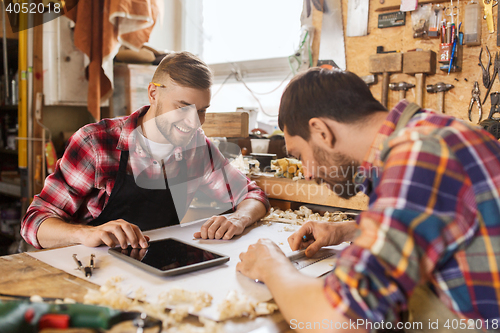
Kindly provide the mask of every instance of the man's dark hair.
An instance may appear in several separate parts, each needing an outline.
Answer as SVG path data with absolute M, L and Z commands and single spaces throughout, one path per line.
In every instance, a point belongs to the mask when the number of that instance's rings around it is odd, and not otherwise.
M 288 84 L 281 98 L 278 121 L 280 129 L 284 131 L 285 127 L 289 135 L 293 136 L 298 135 L 307 141 L 310 137 L 309 123 L 310 118 L 322 117 L 329 118 L 341 123 L 352 124 L 359 122 L 378 111 L 388 111 L 373 96 L 365 82 L 355 74 L 347 71 L 325 69 L 316 67 L 295 76 Z
M 168 76 L 177 84 L 184 87 L 199 89 L 209 89 L 212 84 L 212 74 L 208 66 L 201 60 L 193 54 L 183 51 L 185 52 L 174 52 L 164 57 L 158 66 L 153 77 L 153 82 L 162 83 L 162 79 Z

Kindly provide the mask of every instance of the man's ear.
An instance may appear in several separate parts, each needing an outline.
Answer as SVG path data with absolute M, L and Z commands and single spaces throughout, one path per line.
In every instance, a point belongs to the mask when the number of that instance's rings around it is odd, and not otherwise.
M 148 88 L 148 96 L 150 104 L 150 105 L 154 105 L 157 103 L 158 93 L 158 89 L 153 83 L 149 83 Z
M 309 121 L 309 129 L 311 134 L 311 138 L 318 144 L 320 144 L 327 148 L 334 148 L 336 141 L 335 133 L 331 129 L 322 119 L 318 118 L 311 118 Z

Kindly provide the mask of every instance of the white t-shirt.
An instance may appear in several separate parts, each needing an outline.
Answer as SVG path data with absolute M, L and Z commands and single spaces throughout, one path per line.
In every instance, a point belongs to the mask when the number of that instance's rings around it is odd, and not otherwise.
M 144 148 L 148 147 L 147 148 L 151 151 L 149 151 L 153 157 L 155 161 L 162 161 L 167 159 L 173 153 L 174 147 L 172 144 L 162 143 L 158 143 L 150 140 L 146 138 L 143 134 L 141 129 L 139 129 L 140 137 L 141 140 Z

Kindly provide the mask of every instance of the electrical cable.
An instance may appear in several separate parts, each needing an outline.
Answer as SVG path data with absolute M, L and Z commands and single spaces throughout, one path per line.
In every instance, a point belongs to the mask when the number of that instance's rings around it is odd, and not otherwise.
M 219 88 L 212 97 L 212 99 L 215 98 L 215 97 L 220 91 L 224 85 L 231 76 L 235 74 L 234 72 L 231 72 L 224 80 Z
M 253 93 L 257 95 L 265 95 L 270 94 L 274 92 L 282 86 L 285 81 L 289 78 L 292 73 L 293 72 L 289 72 L 288 74 L 281 82 L 277 87 L 272 90 L 271 91 L 262 93 L 256 92 L 252 90 Z M 244 82 L 242 78 L 239 79 L 243 82 Z M 249 89 L 248 86 L 247 89 Z
M 278 117 L 278 114 L 274 115 L 268 114 L 264 109 L 260 101 L 254 93 L 241 78 L 239 80 L 237 77 L 237 80 L 241 82 L 250 93 L 255 100 L 256 100 L 259 105 L 261 111 L 266 115 L 270 117 Z

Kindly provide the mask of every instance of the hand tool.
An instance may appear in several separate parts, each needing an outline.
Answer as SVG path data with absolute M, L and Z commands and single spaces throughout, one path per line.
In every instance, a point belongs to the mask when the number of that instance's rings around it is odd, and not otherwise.
M 493 114 L 500 112 L 500 92 L 492 92 L 491 95 L 491 107 L 490 112 L 488 118 L 480 122 L 480 126 L 494 136 L 497 140 L 500 139 L 500 123 L 497 118 L 493 118 Z
M 77 269 L 85 273 L 85 277 L 90 278 L 92 275 L 93 270 L 97 267 L 94 266 L 94 262 L 95 254 L 91 254 L 90 259 L 90 265 L 84 267 L 81 262 L 81 261 L 77 259 L 77 255 L 76 254 L 72 254 L 74 255 L 72 256 L 75 261 L 77 265 Z
M 498 52 L 496 52 L 495 55 L 494 66 L 494 70 L 492 78 L 489 86 L 483 101 L 482 104 L 484 105 L 491 89 L 494 83 L 495 79 L 497 75 L 500 71 L 500 56 Z
M 442 82 L 440 82 L 434 85 L 427 85 L 426 90 L 430 93 L 437 93 L 438 95 L 438 105 L 437 110 L 441 112 L 442 113 L 444 113 L 444 96 L 445 92 L 455 87 L 451 84 L 446 84 Z
M 480 98 L 480 94 L 479 85 L 477 81 L 474 81 L 474 86 L 471 92 L 472 96 L 469 104 L 468 115 L 469 120 L 472 121 L 471 116 L 473 106 L 474 102 L 476 102 L 478 107 L 479 116 L 478 120 L 478 124 L 479 124 L 482 118 L 482 107 Z
M 369 0 L 348 0 L 348 8 L 346 34 L 347 37 L 363 36 L 367 35 L 369 6 Z
M 500 23 L 500 6 L 498 6 L 497 9 L 497 46 L 500 46 L 500 29 L 498 28 Z M 497 3 L 498 5 L 498 0 Z
M 481 66 L 482 70 L 482 77 L 483 85 L 487 88 L 489 87 L 490 83 L 490 72 L 489 72 L 491 65 L 491 54 L 487 46 L 486 45 L 486 49 L 488 54 L 488 62 L 487 67 L 484 67 L 482 61 L 482 54 L 483 50 L 482 46 L 480 51 L 479 58 L 479 64 L 477 65 Z
M 449 7 L 445 7 L 444 10 L 444 15 L 450 17 L 449 23 L 453 24 L 455 21 L 455 17 L 458 17 L 459 13 L 459 9 L 457 6 L 453 6 L 453 4 L 452 3 Z
M 406 91 L 410 89 L 415 87 L 415 85 L 407 83 L 408 82 L 400 82 L 396 83 L 391 83 L 389 84 L 389 88 L 394 91 L 399 91 L 399 100 L 400 100 L 404 99 L 406 95 Z
M 416 81 L 416 96 L 415 101 L 419 106 L 423 107 L 423 96 L 425 84 L 425 78 L 426 74 L 436 74 L 436 53 L 433 51 L 416 51 L 414 52 L 405 52 L 403 55 L 403 73 L 407 74 L 411 74 L 415 75 Z
M 494 33 L 493 15 L 492 14 L 493 0 L 483 0 L 484 8 L 484 17 L 486 20 L 489 33 Z
M 134 324 L 140 329 L 138 318 L 142 318 L 140 312 L 125 312 L 101 306 L 82 304 L 55 304 L 39 302 L 21 301 L 4 301 L 0 300 L 0 331 L 3 333 L 35 333 L 45 329 L 51 328 L 64 329 L 71 328 L 109 329 L 117 324 L 125 321 L 134 320 Z M 162 323 L 160 320 L 146 316 L 142 321 L 142 327 L 158 327 L 160 333 L 162 328 Z
M 382 73 L 383 77 L 382 85 L 381 104 L 385 107 L 387 107 L 388 101 L 388 93 L 389 79 L 390 73 L 401 72 L 402 70 L 402 63 L 403 57 L 401 53 L 389 53 L 387 54 L 377 54 L 370 56 L 369 61 L 369 71 L 372 73 Z
M 490 112 L 487 119 L 498 120 L 500 120 L 500 118 L 494 118 L 493 115 L 498 112 L 500 112 L 500 92 L 494 92 L 492 93 L 491 94 L 491 105 Z
M 324 0 L 320 2 L 323 4 L 323 11 L 320 41 L 320 46 L 318 58 L 320 60 L 333 60 L 338 67 L 344 70 L 346 69 L 346 59 L 344 34 L 341 4 L 341 0 Z

